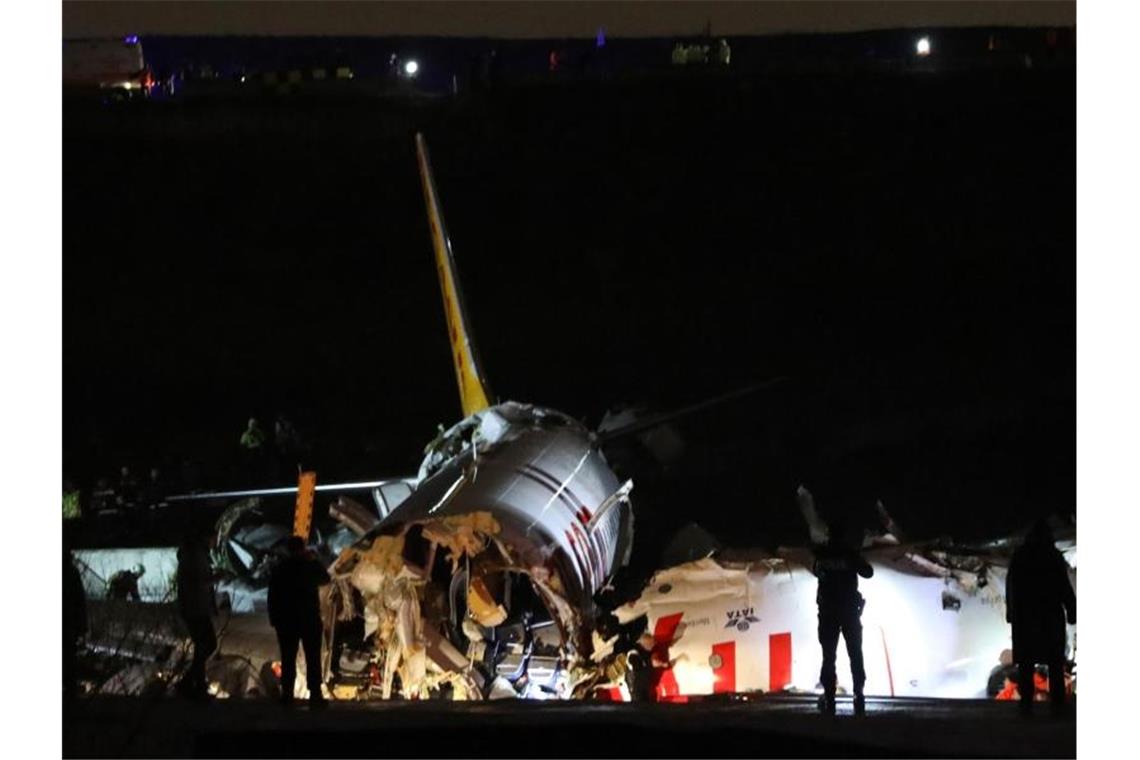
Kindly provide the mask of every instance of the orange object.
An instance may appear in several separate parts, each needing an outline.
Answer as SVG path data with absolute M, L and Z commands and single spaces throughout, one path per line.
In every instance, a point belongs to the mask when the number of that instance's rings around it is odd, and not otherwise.
M 1035 690 L 1034 701 L 1044 701 L 1048 699 L 1049 691 L 1049 683 L 1048 678 L 1039 672 L 1034 672 L 1034 686 Z
M 310 535 L 312 520 L 316 481 L 316 472 L 308 471 L 299 475 L 297 496 L 295 508 L 293 534 L 299 536 L 307 541 Z
M 1003 689 L 996 695 L 995 699 L 1000 700 L 1015 700 L 1019 698 L 1019 693 L 1016 683 L 1012 680 L 1007 678 Z

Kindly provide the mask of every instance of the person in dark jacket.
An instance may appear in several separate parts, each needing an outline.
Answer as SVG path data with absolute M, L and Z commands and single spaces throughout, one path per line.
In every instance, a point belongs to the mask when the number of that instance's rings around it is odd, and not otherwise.
M 999 664 L 991 672 L 987 682 L 986 697 L 991 698 L 996 698 L 1006 690 L 1009 683 L 1015 683 L 1017 678 L 1017 668 L 1013 661 L 1013 654 L 1011 649 L 1004 649 L 999 656 Z
M 281 653 L 282 673 L 282 702 L 287 705 L 292 703 L 296 672 L 296 662 L 298 643 L 303 647 L 306 665 L 306 679 L 310 695 L 310 705 L 323 706 L 321 667 L 322 626 L 320 614 L 319 587 L 330 583 L 330 578 L 325 569 L 299 536 L 291 536 L 287 544 L 288 555 L 272 570 L 268 591 L 268 610 L 271 624 L 276 630 Z
M 1006 618 L 1012 627 L 1013 657 L 1018 669 L 1018 686 L 1021 710 L 1026 713 L 1031 712 L 1034 693 L 1034 667 L 1038 664 L 1048 665 L 1050 701 L 1055 715 L 1065 711 L 1065 665 L 1066 622 L 1076 624 L 1076 605 L 1075 594 L 1068 575 L 1068 567 L 1063 557 L 1053 544 L 1053 537 L 1047 523 L 1043 519 L 1033 527 L 1022 545 L 1013 553 L 1006 581 Z
M 193 657 L 188 673 L 179 685 L 183 693 L 193 698 L 204 699 L 208 694 L 205 670 L 207 662 L 217 648 L 217 642 L 213 619 L 217 609 L 207 537 L 202 530 L 191 534 L 178 550 L 177 589 L 177 608 L 193 643 Z
M 63 685 L 65 698 L 70 699 L 77 694 L 77 653 L 80 639 L 88 633 L 88 622 L 85 592 L 81 576 L 72 559 L 70 551 L 65 549 L 63 556 L 63 595 L 64 599 L 63 620 Z
M 855 714 L 862 715 L 865 710 L 864 690 L 865 676 L 861 646 L 862 642 L 861 616 L 864 600 L 858 590 L 858 577 L 871 578 L 874 570 L 848 542 L 844 523 L 834 519 L 830 526 L 827 543 L 816 547 L 812 573 L 818 577 L 817 601 L 819 626 L 818 633 L 823 655 L 820 679 L 824 692 L 818 707 L 826 714 L 834 714 L 837 683 L 836 666 L 836 654 L 840 632 L 844 637 L 852 672 Z

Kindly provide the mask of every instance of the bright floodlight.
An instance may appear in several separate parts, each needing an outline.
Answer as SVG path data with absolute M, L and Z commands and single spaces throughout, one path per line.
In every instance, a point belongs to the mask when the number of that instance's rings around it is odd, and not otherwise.
M 931 50 L 931 45 L 928 37 L 922 37 L 917 42 L 916 47 L 916 51 L 919 56 L 926 56 L 930 54 Z
M 405 63 L 404 68 L 405 73 L 409 76 L 413 76 L 417 73 L 418 69 L 418 63 L 414 60 L 410 60 Z

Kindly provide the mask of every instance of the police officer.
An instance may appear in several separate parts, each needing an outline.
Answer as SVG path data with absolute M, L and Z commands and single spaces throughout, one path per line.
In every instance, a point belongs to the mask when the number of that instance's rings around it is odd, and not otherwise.
M 855 714 L 862 715 L 866 709 L 863 692 L 865 677 L 861 647 L 862 639 L 861 617 L 864 601 L 858 590 L 858 577 L 871 578 L 874 569 L 847 542 L 846 525 L 838 519 L 831 522 L 827 543 L 816 547 L 812 572 L 818 579 L 817 601 L 819 626 L 818 633 L 823 655 L 820 679 L 824 689 L 819 705 L 821 712 L 831 715 L 835 714 L 836 674 L 836 654 L 839 636 L 843 634 L 852 670 Z

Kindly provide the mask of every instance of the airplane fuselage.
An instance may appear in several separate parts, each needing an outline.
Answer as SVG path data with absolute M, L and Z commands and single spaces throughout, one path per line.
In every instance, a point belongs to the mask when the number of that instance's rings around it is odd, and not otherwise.
M 646 613 L 648 628 L 674 663 L 658 684 L 657 700 L 726 692 L 819 691 L 822 654 L 818 637 L 817 581 L 804 562 L 775 557 L 748 562 L 719 562 L 710 558 L 659 571 L 639 599 L 616 610 L 619 620 L 628 621 Z M 1011 648 L 1010 628 L 1005 619 L 1005 567 L 989 564 L 978 573 L 936 574 L 918 572 L 901 551 L 888 549 L 867 553 L 875 575 L 859 584 L 866 603 L 862 618 L 862 646 L 868 695 L 956 698 L 985 698 L 988 678 L 1004 650 Z M 851 692 L 850 663 L 842 641 L 838 647 L 837 672 L 840 687 Z
M 492 514 L 499 529 L 494 538 L 510 553 L 510 565 L 518 571 L 551 581 L 546 584 L 577 612 L 589 616 L 593 606 L 592 599 L 627 557 L 632 534 L 628 501 L 614 498 L 622 487 L 587 429 L 575 420 L 554 410 L 508 401 L 473 414 L 451 428 L 430 446 L 420 473 L 422 479 L 412 493 L 359 542 L 363 546 L 369 546 L 376 536 L 399 534 L 417 526 L 482 512 Z M 552 610 L 552 616 L 562 624 L 569 623 Z M 567 634 L 578 625 L 567 625 Z

